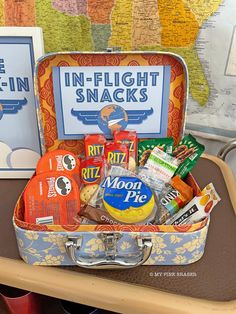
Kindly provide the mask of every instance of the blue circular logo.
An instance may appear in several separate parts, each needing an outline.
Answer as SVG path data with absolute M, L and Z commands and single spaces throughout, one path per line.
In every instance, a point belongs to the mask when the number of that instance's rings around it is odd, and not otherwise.
M 139 208 L 139 207 L 144 205 L 148 203 L 152 197 L 153 194 L 150 188 L 144 184 L 141 180 L 135 177 L 107 177 L 102 185 L 105 189 L 104 190 L 104 194 L 103 198 L 106 203 L 111 206 L 119 210 L 125 210 L 131 207 Z
M 112 135 L 112 133 L 116 130 L 122 130 L 126 128 L 128 124 L 128 116 L 126 112 L 121 106 L 115 105 L 109 105 L 104 107 L 103 107 L 99 114 L 98 119 L 98 125 L 102 132 L 106 134 Z

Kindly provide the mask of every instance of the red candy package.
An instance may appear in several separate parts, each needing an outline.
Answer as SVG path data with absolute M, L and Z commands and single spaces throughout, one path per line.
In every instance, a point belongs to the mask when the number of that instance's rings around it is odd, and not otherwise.
M 115 165 L 119 165 L 127 169 L 128 168 L 129 154 L 129 150 L 127 145 L 121 143 L 111 142 L 107 142 L 105 146 L 105 158 L 108 166 Z
M 101 156 L 104 154 L 104 147 L 106 142 L 106 138 L 102 135 L 92 134 L 90 135 L 85 135 L 84 141 L 85 145 L 85 154 L 86 158 L 90 157 Z
M 63 172 L 59 172 L 51 171 L 51 172 L 39 174 L 33 177 L 28 184 L 24 192 L 24 201 L 25 207 L 24 220 L 29 223 L 40 224 L 60 224 L 62 225 L 75 224 L 74 217 L 78 214 L 80 207 L 79 189 L 75 180 Z
M 129 162 L 128 169 L 132 171 L 134 171 L 136 167 L 137 151 L 137 136 L 136 131 L 122 130 L 120 131 L 118 130 L 114 132 L 114 138 L 115 142 L 124 144 L 128 145 L 129 151 Z
M 47 153 L 39 160 L 36 169 L 36 173 L 37 175 L 43 173 L 52 171 L 56 171 L 63 172 L 64 174 L 72 176 L 76 181 L 79 186 L 80 182 L 79 174 L 80 168 L 80 159 L 79 159 L 72 153 L 68 151 L 64 150 L 55 150 Z

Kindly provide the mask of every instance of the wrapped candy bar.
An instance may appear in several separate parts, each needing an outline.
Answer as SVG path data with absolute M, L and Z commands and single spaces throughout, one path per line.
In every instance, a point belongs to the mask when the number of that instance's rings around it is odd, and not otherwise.
M 192 224 L 200 221 L 205 218 L 209 215 L 216 204 L 221 200 L 214 187 L 212 183 L 210 183 L 204 188 L 199 196 L 195 196 L 189 203 L 176 214 L 174 216 L 167 220 L 165 224 L 181 225 L 186 224 Z
M 158 208 L 155 221 L 156 224 L 163 224 L 165 221 L 176 213 L 186 204 L 192 199 L 193 195 L 193 189 L 189 186 L 183 181 L 181 180 L 179 176 L 174 176 L 176 177 L 172 178 L 170 182 L 165 184 L 165 186 L 159 195 L 158 200 Z

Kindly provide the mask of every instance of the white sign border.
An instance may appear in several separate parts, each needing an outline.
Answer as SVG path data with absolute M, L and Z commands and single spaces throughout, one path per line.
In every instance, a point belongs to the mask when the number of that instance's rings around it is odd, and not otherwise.
M 34 64 L 36 64 L 37 59 L 44 55 L 44 48 L 43 33 L 42 28 L 38 27 L 0 27 L 0 37 L 31 37 L 32 39 L 34 55 Z M 5 170 L 0 169 L 0 180 L 1 178 L 8 179 L 25 178 L 29 178 L 33 175 L 34 171 L 30 170 L 27 170 L 23 168 L 21 172 L 21 170 Z M 36 69 L 32 69 L 34 74 L 35 70 Z M 36 105 L 36 99 L 35 101 L 35 107 Z M 33 80 L 34 82 L 34 78 L 33 76 Z

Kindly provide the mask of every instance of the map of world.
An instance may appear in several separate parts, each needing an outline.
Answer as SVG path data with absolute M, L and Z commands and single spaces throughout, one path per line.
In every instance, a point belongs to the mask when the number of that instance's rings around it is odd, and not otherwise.
M 176 53 L 183 57 L 188 66 L 189 74 L 189 95 L 187 115 L 187 129 L 197 133 L 212 135 L 219 137 L 236 137 L 236 33 L 235 29 L 236 1 L 232 0 L 98 0 L 73 0 L 69 1 L 59 0 L 24 0 L 20 1 L 14 0 L 0 0 L 0 25 L 11 26 L 38 26 L 43 27 L 45 47 L 45 52 L 68 51 L 103 51 L 110 47 L 124 51 L 140 50 L 145 51 L 168 51 Z

